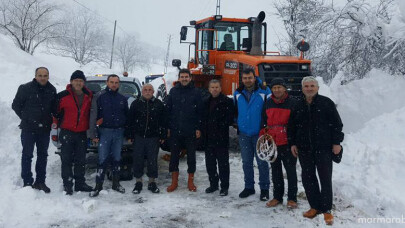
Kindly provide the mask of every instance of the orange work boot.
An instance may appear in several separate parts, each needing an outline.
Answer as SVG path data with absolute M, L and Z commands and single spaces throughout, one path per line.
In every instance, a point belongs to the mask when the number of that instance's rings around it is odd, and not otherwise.
M 324 213 L 324 218 L 326 225 L 332 225 L 333 223 L 334 218 L 332 214 L 330 213 Z
M 303 213 L 303 215 L 304 217 L 312 219 L 312 218 L 316 217 L 316 216 L 318 213 L 319 212 L 315 209 L 312 208 L 307 211 Z
M 266 207 L 274 207 L 280 204 L 281 202 L 276 199 L 273 199 L 271 200 L 266 203 Z
M 292 209 L 296 209 L 298 207 L 296 202 L 292 200 L 288 200 L 287 203 L 287 208 Z
M 197 188 L 194 184 L 193 182 L 194 178 L 194 173 L 189 173 L 188 180 L 188 187 L 189 191 L 196 192 Z
M 172 183 L 171 185 L 167 187 L 167 192 L 172 192 L 177 189 L 178 185 L 178 182 L 179 172 L 172 172 Z

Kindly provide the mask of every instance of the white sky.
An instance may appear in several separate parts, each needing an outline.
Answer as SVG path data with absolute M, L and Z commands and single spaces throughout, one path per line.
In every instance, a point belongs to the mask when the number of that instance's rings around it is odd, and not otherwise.
M 75 0 L 95 11 L 111 21 L 117 20 L 118 25 L 129 34 L 137 33 L 141 40 L 160 47 L 166 50 L 167 46 L 168 34 L 172 34 L 171 56 L 181 55 L 182 59 L 186 58 L 188 54 L 188 44 L 179 45 L 179 34 L 181 26 L 188 25 L 190 20 L 199 20 L 211 16 L 215 14 L 217 0 L 119 0 Z M 271 14 L 274 13 L 273 0 L 221 0 L 221 14 L 226 17 L 246 18 L 256 16 L 261 11 L 266 11 L 266 18 L 265 20 L 268 24 L 268 50 L 276 50 L 273 44 L 278 41 L 277 35 L 284 34 L 281 21 L 275 16 Z M 74 5 L 79 5 L 72 0 L 68 0 L 63 3 Z M 111 26 L 111 32 L 114 24 L 105 20 L 106 24 Z M 122 31 L 118 28 L 117 35 L 123 35 Z

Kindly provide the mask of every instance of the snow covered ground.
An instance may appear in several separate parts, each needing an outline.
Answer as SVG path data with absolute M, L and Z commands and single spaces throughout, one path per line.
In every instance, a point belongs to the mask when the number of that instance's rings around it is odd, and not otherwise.
M 62 181 L 60 177 L 60 159 L 54 152 L 55 148 L 50 144 L 48 161 L 47 184 L 53 191 L 49 194 L 22 187 L 20 175 L 21 144 L 19 139 L 18 118 L 11 109 L 11 102 L 19 85 L 32 79 L 36 66 L 47 66 L 50 70 L 50 81 L 57 87 L 58 91 L 62 90 L 68 82 L 71 73 L 80 67 L 70 59 L 42 54 L 33 57 L 19 50 L 5 37 L 0 34 L 0 69 L 1 73 L 0 97 L 0 227 L 202 227 L 305 227 L 324 226 L 323 217 L 319 216 L 312 220 L 302 218 L 302 212 L 309 207 L 304 195 L 301 181 L 299 185 L 299 208 L 295 210 L 287 210 L 285 206 L 269 209 L 260 201 L 257 194 L 246 199 L 239 199 L 238 194 L 243 188 L 243 175 L 240 155 L 236 150 L 230 155 L 231 171 L 230 189 L 228 197 L 219 197 L 218 192 L 205 195 L 204 190 L 208 185 L 203 152 L 197 152 L 196 193 L 189 192 L 186 188 L 186 164 L 184 160 L 180 163 L 180 185 L 178 190 L 169 194 L 164 190 L 169 184 L 168 163 L 159 158 L 159 173 L 158 184 L 162 192 L 157 195 L 150 193 L 144 185 L 144 191 L 136 196 L 131 193 L 134 181 L 122 182 L 128 193 L 122 194 L 111 191 L 111 183 L 107 182 L 105 191 L 96 199 L 91 198 L 85 193 L 76 193 L 72 196 L 65 196 L 62 191 Z M 403 218 L 405 211 L 405 175 L 405 104 L 405 78 L 401 76 L 393 76 L 374 69 L 367 78 L 344 85 L 340 85 L 339 77 L 328 86 L 321 83 L 320 93 L 329 96 L 336 102 L 344 124 L 345 140 L 343 144 L 345 150 L 341 164 L 335 165 L 333 174 L 335 226 L 342 227 L 365 226 L 358 222 L 358 218 Z M 109 70 L 94 64 L 83 68 L 85 74 L 104 73 Z M 94 185 L 94 170 L 90 170 L 86 177 L 89 184 Z M 135 72 L 140 79 L 150 72 Z M 373 224 L 378 227 L 385 224 Z

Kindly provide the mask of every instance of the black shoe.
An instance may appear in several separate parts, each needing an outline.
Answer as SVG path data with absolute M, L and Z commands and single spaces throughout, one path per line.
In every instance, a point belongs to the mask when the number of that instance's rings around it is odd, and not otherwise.
M 160 191 L 160 190 L 157 186 L 155 182 L 152 182 L 148 184 L 148 190 L 149 190 L 153 193 L 159 193 Z
M 260 196 L 260 200 L 262 201 L 266 201 L 269 200 L 269 190 L 261 190 Z
M 69 186 L 65 185 L 64 188 L 65 194 L 68 195 L 72 195 L 73 193 L 73 191 L 72 186 Z
M 239 195 L 240 198 L 245 198 L 251 195 L 255 194 L 255 190 L 253 189 L 251 189 L 245 188 Z
M 32 187 L 32 183 L 24 183 L 23 187 Z
M 112 185 L 112 189 L 116 191 L 121 193 L 125 193 L 125 188 L 120 185 L 119 180 L 120 178 L 118 174 L 114 175 L 113 176 L 113 181 L 112 179 L 113 184 Z
M 141 193 L 143 187 L 143 183 L 141 182 L 136 182 L 135 186 L 132 192 L 132 193 L 136 194 L 140 194 L 140 191 Z
M 41 190 L 45 192 L 45 193 L 49 193 L 51 192 L 50 188 L 47 187 L 45 183 L 39 183 L 35 182 L 32 186 L 32 188 L 39 190 Z
M 77 192 L 77 191 L 86 192 L 90 192 L 94 189 L 93 188 L 85 183 L 80 183 L 82 184 L 75 184 L 74 190 Z
M 103 183 L 97 183 L 93 191 L 92 190 L 89 194 L 90 197 L 95 197 L 99 195 L 99 194 L 103 189 Z
M 218 190 L 218 187 L 216 186 L 211 186 L 207 188 L 206 187 L 205 193 L 212 193 Z
M 220 196 L 227 196 L 228 194 L 228 189 L 221 189 L 220 192 Z

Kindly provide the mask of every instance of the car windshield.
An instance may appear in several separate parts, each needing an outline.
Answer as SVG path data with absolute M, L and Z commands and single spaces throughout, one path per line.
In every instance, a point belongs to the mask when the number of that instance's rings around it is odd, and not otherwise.
M 136 85 L 135 83 L 131 82 L 122 81 L 121 80 L 120 85 L 118 92 L 127 97 L 137 97 L 139 94 L 139 89 Z M 107 86 L 105 81 L 87 81 L 86 83 L 86 87 L 92 91 L 94 93 L 96 93 L 106 88 L 106 86 Z

